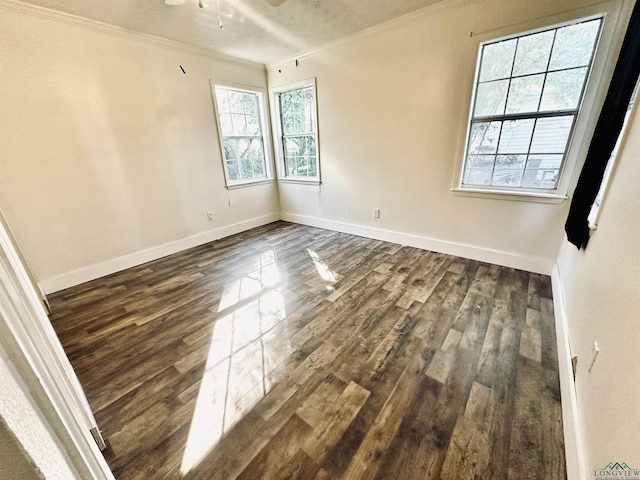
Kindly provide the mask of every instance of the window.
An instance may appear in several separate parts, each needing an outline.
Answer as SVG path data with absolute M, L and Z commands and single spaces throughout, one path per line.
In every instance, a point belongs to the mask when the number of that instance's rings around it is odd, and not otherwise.
M 315 79 L 293 86 L 289 86 L 274 91 L 274 99 L 276 119 L 274 122 L 277 126 L 278 134 L 277 148 L 280 159 L 280 175 L 281 179 L 305 182 L 320 183 L 320 167 L 318 149 L 316 94 Z
M 460 188 L 513 192 L 556 193 L 574 126 L 591 66 L 602 20 L 596 18 L 481 44 Z
M 214 92 L 219 134 L 227 186 L 247 184 L 266 180 L 270 178 L 265 146 L 268 145 L 265 134 L 264 98 L 262 92 L 238 88 L 215 85 Z

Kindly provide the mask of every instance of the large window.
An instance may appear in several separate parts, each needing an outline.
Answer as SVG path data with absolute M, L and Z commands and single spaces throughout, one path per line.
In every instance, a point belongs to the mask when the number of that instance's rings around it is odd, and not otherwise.
M 265 133 L 264 99 L 262 92 L 225 86 L 215 85 L 214 90 L 219 132 L 227 186 L 240 185 L 267 180 L 270 175 L 265 145 L 268 145 Z
M 602 18 L 582 21 L 481 44 L 461 182 L 461 188 L 521 192 L 555 193 L 564 164 L 571 135 L 578 113 L 600 31 Z
M 274 90 L 274 97 L 275 111 L 278 136 L 277 148 L 280 159 L 280 178 L 287 180 L 319 183 L 320 179 L 320 166 L 318 149 L 316 94 L 315 81 L 311 80 L 296 85 Z

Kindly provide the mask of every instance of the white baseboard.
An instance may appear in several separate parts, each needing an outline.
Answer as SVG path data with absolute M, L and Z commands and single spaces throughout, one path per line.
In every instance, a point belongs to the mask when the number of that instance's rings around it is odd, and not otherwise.
M 553 269 L 554 261 L 542 258 L 522 255 L 475 246 L 446 241 L 388 230 L 329 220 L 304 215 L 282 212 L 281 219 L 287 221 L 356 235 L 390 242 L 480 261 L 541 274 L 550 275 Z
M 137 252 L 125 255 L 109 260 L 43 279 L 39 283 L 44 292 L 48 294 L 58 291 L 123 270 L 197 246 L 276 221 L 280 219 L 279 212 L 258 217 L 204 232 L 185 238 L 170 242 Z
M 521 255 L 469 245 L 444 241 L 426 237 L 308 216 L 284 212 L 270 214 L 211 230 L 189 237 L 171 242 L 64 273 L 42 279 L 39 283 L 46 294 L 55 292 L 175 253 L 282 219 L 286 221 L 328 229 L 438 252 L 547 275 L 551 274 L 554 265 L 553 261 L 537 257 Z
M 551 276 L 552 280 L 553 300 L 558 350 L 559 373 L 560 379 L 563 425 L 565 445 L 567 476 L 568 480 L 587 480 L 587 473 L 584 460 L 582 437 L 578 409 L 576 390 L 571 360 L 571 352 L 569 339 L 563 286 L 558 265 L 555 264 Z

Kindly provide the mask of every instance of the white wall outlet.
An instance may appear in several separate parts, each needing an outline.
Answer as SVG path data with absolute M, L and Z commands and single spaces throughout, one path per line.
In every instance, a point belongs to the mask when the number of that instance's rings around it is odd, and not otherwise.
M 374 208 L 372 212 L 372 217 L 378 219 L 376 218 L 380 218 L 380 209 L 378 208 Z
M 214 219 L 214 215 L 212 211 L 208 211 L 207 213 L 207 217 L 208 221 L 213 221 Z
M 600 350 L 598 341 L 594 341 L 592 349 L 592 360 L 588 371 L 590 374 L 592 370 L 599 352 Z

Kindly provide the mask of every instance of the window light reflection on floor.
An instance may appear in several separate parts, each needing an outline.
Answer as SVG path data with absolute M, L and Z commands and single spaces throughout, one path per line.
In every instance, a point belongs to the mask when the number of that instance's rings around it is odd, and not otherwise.
M 335 283 L 337 282 L 336 274 L 331 270 L 329 268 L 326 263 L 321 260 L 316 252 L 307 248 L 307 251 L 313 261 L 318 272 L 322 279 L 328 282 Z
M 217 313 L 230 312 L 215 321 L 204 373 L 200 385 L 181 466 L 181 474 L 185 475 L 199 464 L 206 455 L 212 450 L 225 434 L 265 396 L 278 380 L 272 373 L 292 352 L 293 348 L 285 331 L 276 327 L 287 317 L 275 250 L 271 249 L 255 257 L 255 269 L 247 275 L 224 286 Z M 321 284 L 335 283 L 343 277 L 330 270 L 313 250 L 306 249 L 319 275 Z M 325 286 L 333 290 L 332 285 Z
M 216 320 L 210 343 L 205 369 L 200 385 L 181 466 L 183 476 L 193 469 L 233 426 L 265 396 L 276 381 L 271 374 L 276 367 L 291 354 L 291 347 L 287 336 L 276 328 L 286 316 L 285 303 L 281 290 L 277 288 L 280 279 L 274 250 L 270 250 L 258 256 L 256 260 L 257 268 L 246 276 L 225 286 L 219 306 L 219 312 L 229 309 L 229 313 Z
M 279 270 L 276 261 L 276 255 L 275 250 L 271 249 L 255 257 L 256 269 L 246 276 L 229 283 L 225 285 L 218 310 L 220 312 L 232 306 L 241 301 L 259 293 L 262 289 L 276 286 L 280 280 Z

